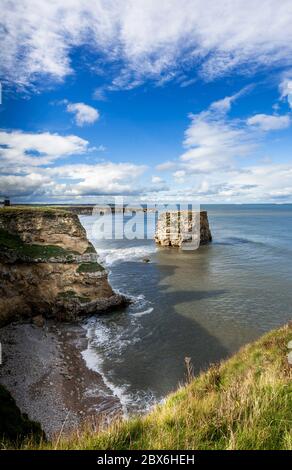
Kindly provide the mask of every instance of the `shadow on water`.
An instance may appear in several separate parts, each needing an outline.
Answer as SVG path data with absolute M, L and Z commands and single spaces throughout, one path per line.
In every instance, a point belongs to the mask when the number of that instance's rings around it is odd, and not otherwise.
M 126 263 L 129 271 L 129 280 L 139 278 L 139 285 L 143 276 L 147 270 L 147 284 L 143 292 L 150 301 L 154 309 L 152 313 L 138 318 L 141 324 L 139 341 L 129 341 L 129 345 L 117 359 L 117 363 L 108 363 L 104 365 L 115 371 L 115 377 L 123 378 L 125 382 L 131 384 L 132 390 L 153 390 L 157 397 L 162 397 L 177 387 L 179 383 L 184 382 L 185 370 L 184 357 L 191 357 L 195 374 L 206 368 L 212 363 L 217 362 L 228 355 L 228 351 L 217 338 L 212 335 L 192 318 L 177 313 L 176 306 L 181 303 L 192 305 L 195 310 L 196 302 L 206 299 L 218 299 L 224 294 L 224 290 L 212 290 L 206 291 L 192 290 L 183 290 L 180 286 L 175 290 L 169 291 L 169 285 L 164 283 L 174 275 L 176 270 L 176 266 L 151 264 L 144 267 L 139 263 Z M 115 354 L 110 358 L 115 362 Z M 117 318 L 113 321 L 123 321 Z
M 133 305 L 123 312 L 96 319 L 92 335 L 96 337 L 95 348 L 104 373 L 116 385 L 128 384 L 131 392 L 152 390 L 159 398 L 175 388 L 184 378 L 184 357 L 191 357 L 196 373 L 227 356 L 244 344 L 253 340 L 261 334 L 286 322 L 291 319 L 291 233 L 292 227 L 291 208 L 252 206 L 217 206 L 207 208 L 214 242 L 191 253 L 184 253 L 173 248 L 159 248 L 155 254 L 152 240 L 140 240 L 136 242 L 118 241 L 102 244 L 94 240 L 97 251 L 111 248 L 110 279 L 113 287 L 138 299 L 142 294 L 145 299 L 144 305 Z M 84 217 L 83 223 L 90 234 L 92 222 Z M 151 258 L 151 263 L 140 263 L 138 257 L 146 256 Z M 104 338 L 99 333 L 100 326 L 105 328 Z M 141 249 L 137 255 L 137 248 Z

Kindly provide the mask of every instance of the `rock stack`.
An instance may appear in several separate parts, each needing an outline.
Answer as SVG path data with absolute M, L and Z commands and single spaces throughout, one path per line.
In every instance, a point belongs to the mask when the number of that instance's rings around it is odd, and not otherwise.
M 156 228 L 155 241 L 162 246 L 172 246 L 181 247 L 185 249 L 196 249 L 199 245 L 206 244 L 212 241 L 212 236 L 210 231 L 207 213 L 206 211 L 169 211 L 160 214 Z

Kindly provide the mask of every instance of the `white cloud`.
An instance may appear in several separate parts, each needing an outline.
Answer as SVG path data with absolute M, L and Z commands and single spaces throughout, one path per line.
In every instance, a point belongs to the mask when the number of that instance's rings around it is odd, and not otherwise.
M 269 131 L 286 128 L 290 123 L 290 116 L 268 115 L 264 114 L 253 116 L 246 120 L 231 118 L 226 114 L 240 93 L 230 97 L 226 97 L 211 104 L 208 109 L 197 114 L 190 114 L 191 122 L 186 130 L 183 144 L 186 150 L 174 164 L 176 169 L 173 174 L 174 184 L 171 190 L 163 192 L 161 196 L 164 201 L 218 202 L 264 202 L 273 201 L 287 202 L 292 200 L 292 166 L 288 164 L 275 164 L 269 156 L 261 154 L 262 130 Z M 169 162 L 165 162 L 167 170 Z M 251 157 L 255 163 L 250 163 Z
M 159 184 L 164 182 L 162 178 L 158 176 L 154 176 L 156 175 L 152 176 L 151 180 L 153 184 Z
M 88 141 L 74 135 L 61 136 L 60 134 L 46 132 L 40 133 L 28 133 L 20 131 L 0 131 L 0 169 L 13 167 L 16 172 L 18 167 L 25 168 L 29 166 L 37 166 L 46 165 L 51 163 L 58 159 L 78 154 L 82 154 L 88 150 Z
M 240 122 L 229 120 L 212 112 L 212 105 L 209 110 L 195 115 L 190 115 L 191 123 L 185 132 L 184 146 L 187 150 L 180 156 L 181 166 L 191 173 L 201 173 L 225 169 L 233 166 L 235 159 L 249 154 L 254 148 L 254 142 L 252 136 L 242 127 Z
M 183 188 L 173 185 L 171 190 L 148 194 L 148 200 L 164 202 L 191 202 L 195 204 L 204 203 L 237 203 L 282 202 L 292 202 L 292 164 L 272 164 L 247 166 L 243 168 L 231 169 L 213 172 L 205 175 L 192 175 L 188 183 L 185 178 Z
M 172 161 L 167 161 L 160 164 L 159 164 L 155 167 L 157 171 L 166 171 L 174 168 L 177 164 L 176 162 Z
M 281 82 L 280 86 L 281 96 L 282 99 L 286 98 L 287 99 L 291 109 L 292 109 L 292 78 L 287 77 Z
M 260 165 L 249 166 L 237 172 L 232 175 L 232 184 L 235 191 L 245 187 L 245 197 L 249 197 L 251 201 L 275 201 L 283 199 L 291 200 L 292 196 L 292 166 L 289 164 L 271 164 L 258 166 Z
M 184 170 L 177 170 L 177 171 L 173 173 L 173 176 L 176 182 L 177 183 L 182 184 L 180 183 L 184 183 L 186 175 L 186 171 Z
M 208 79 L 225 74 L 235 68 L 238 73 L 243 65 L 245 74 L 248 66 L 248 71 L 265 66 L 292 66 L 292 4 L 290 0 L 262 0 L 258 2 L 251 0 L 227 0 L 222 3 L 211 0 L 162 0 L 158 2 L 153 0 L 70 0 L 49 2 L 45 0 L 16 0 L 11 8 L 11 0 L 3 0 L 1 10 L 2 32 L 0 58 L 2 77 L 19 85 L 27 85 L 42 75 L 55 80 L 62 80 L 68 74 L 73 73 L 70 55 L 74 47 L 84 46 L 102 56 L 107 62 L 115 65 L 112 86 L 129 88 L 138 85 L 146 78 L 156 79 L 160 82 L 175 77 L 177 69 L 183 64 L 185 68 L 198 64 L 201 73 Z M 90 63 L 94 70 L 93 59 Z
M 0 195 L 3 196 L 15 197 L 16 196 L 31 196 L 35 193 L 39 194 L 45 192 L 46 185 L 50 183 L 50 179 L 47 176 L 35 173 L 31 173 L 26 175 L 0 175 Z
M 36 168 L 33 173 L 29 172 L 19 175 L 0 175 L 0 183 L 1 193 L 12 197 L 35 196 L 41 195 L 47 198 L 62 198 L 101 195 L 135 194 L 144 189 L 138 180 L 147 168 L 145 166 L 128 163 L 121 163 L 105 162 L 95 164 L 76 164 L 42 168 Z
M 210 105 L 210 110 L 214 113 L 220 113 L 225 114 L 229 111 L 230 111 L 232 104 L 238 99 L 248 92 L 253 86 L 254 85 L 250 85 L 243 88 L 233 95 L 224 97 L 224 98 L 214 102 Z
M 276 115 L 257 114 L 247 119 L 247 124 L 251 126 L 255 126 L 259 128 L 264 131 L 277 130 L 288 128 L 291 123 L 290 117 L 287 115 L 281 115 L 283 116 L 277 115 Z
M 81 127 L 85 125 L 86 124 L 91 124 L 98 120 L 100 115 L 99 114 L 98 110 L 92 107 L 81 102 L 77 103 L 69 103 L 66 108 L 67 112 L 72 113 L 74 114 L 74 118 L 77 125 Z
M 210 172 L 233 167 L 237 158 L 248 155 L 251 151 L 255 149 L 255 136 L 240 120 L 228 118 L 227 114 L 234 102 L 249 90 L 250 87 L 245 87 L 234 95 L 225 97 L 210 104 L 208 109 L 197 114 L 190 114 L 191 123 L 186 130 L 183 144 L 186 150 L 180 157 L 180 167 L 174 175 L 175 179 L 182 169 L 189 174 Z
M 75 163 L 65 164 L 59 160 L 69 156 L 86 154 L 90 150 L 88 141 L 74 135 L 64 136 L 48 133 L 27 133 L 19 131 L 0 131 L 0 192 L 11 197 L 25 197 L 41 195 L 48 198 L 57 196 L 61 198 L 70 196 L 77 197 L 85 195 L 108 194 L 134 194 L 143 190 L 143 186 L 139 179 L 146 170 L 147 166 L 130 163 L 114 163 L 109 161 L 105 162 L 86 164 Z M 154 181 L 158 189 L 158 180 Z M 58 159 L 58 165 L 54 165 Z
M 106 162 L 93 165 L 67 165 L 50 169 L 46 173 L 55 178 L 66 179 L 66 182 L 59 186 L 59 192 L 62 193 L 63 191 L 67 194 L 74 195 L 119 194 L 134 193 L 139 189 L 138 185 L 132 184 L 145 172 L 146 167 L 142 165 L 137 165 L 129 163 L 118 163 Z
M 183 143 L 186 150 L 180 157 L 180 169 L 186 170 L 188 174 L 199 173 L 205 173 L 217 171 L 224 171 L 236 168 L 239 162 L 239 158 L 248 156 L 252 154 L 256 151 L 261 138 L 261 131 L 268 131 L 284 129 L 290 125 L 291 120 L 289 115 L 276 115 L 258 114 L 251 117 L 245 121 L 228 117 L 227 113 L 231 110 L 231 105 L 240 97 L 249 90 L 245 88 L 232 96 L 228 96 L 212 103 L 207 110 L 197 114 L 190 114 L 191 122 L 185 132 L 185 138 Z

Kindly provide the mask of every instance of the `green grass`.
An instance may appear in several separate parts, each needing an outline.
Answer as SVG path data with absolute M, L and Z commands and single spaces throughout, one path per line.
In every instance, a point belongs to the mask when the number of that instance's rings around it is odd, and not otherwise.
M 23 206 L 18 206 L 0 207 L 0 215 L 3 216 L 7 215 L 7 216 L 11 215 L 15 216 L 16 212 L 17 213 L 38 212 L 55 215 L 58 214 L 69 214 L 71 213 L 64 208 L 49 206 L 35 206 L 33 205 Z
M 67 290 L 69 291 L 60 292 L 57 296 L 61 299 L 70 301 L 72 299 L 77 299 L 82 303 L 86 303 L 90 301 L 91 300 L 90 298 L 86 296 L 82 296 L 78 295 L 78 293 L 73 290 Z
M 104 271 L 104 267 L 99 264 L 100 263 L 94 262 L 85 262 L 87 263 L 82 263 L 78 266 L 77 271 L 79 273 L 93 273 L 101 271 Z
M 91 253 L 95 254 L 96 252 L 96 250 L 91 242 L 89 242 L 89 244 L 85 252 L 87 254 L 91 254 Z
M 16 254 L 28 257 L 34 259 L 38 259 L 47 260 L 53 257 L 60 257 L 65 258 L 69 262 L 74 259 L 72 255 L 75 254 L 61 247 L 54 245 L 41 245 L 24 243 L 18 235 L 14 234 L 14 235 L 0 228 L 0 251 L 7 249 L 13 250 Z
M 68 438 L 64 437 L 56 441 L 45 444 L 37 445 L 30 441 L 23 442 L 22 448 L 53 449 L 111 449 L 115 450 L 132 449 L 285 449 L 292 449 L 292 369 L 287 360 L 287 345 L 292 336 L 292 324 L 268 333 L 258 341 L 245 347 L 230 359 L 220 364 L 211 367 L 188 384 L 169 396 L 164 404 L 157 406 L 149 415 L 116 422 L 105 431 L 97 432 L 89 424 L 83 429 L 78 429 Z
M 58 297 L 66 300 L 68 299 L 69 300 L 73 298 L 76 298 L 78 296 L 76 292 L 73 290 L 67 290 L 69 291 L 60 292 L 58 293 Z

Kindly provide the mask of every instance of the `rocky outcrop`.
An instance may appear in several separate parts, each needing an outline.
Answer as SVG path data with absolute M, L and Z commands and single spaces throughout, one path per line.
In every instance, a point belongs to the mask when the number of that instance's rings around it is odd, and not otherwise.
M 186 247 L 191 246 L 191 242 L 194 247 L 211 242 L 212 238 L 208 220 L 207 212 L 205 211 L 196 212 L 192 211 L 169 211 L 161 213 L 158 219 L 155 235 L 155 242 L 163 246 L 167 246 Z
M 32 317 L 38 315 L 56 318 L 60 320 L 75 320 L 85 315 L 93 314 L 122 306 L 127 302 L 124 297 L 114 292 L 109 284 L 106 270 L 98 263 L 98 256 L 93 246 L 87 239 L 85 230 L 82 226 L 76 214 L 60 210 L 48 209 L 27 209 L 7 208 L 0 210 L 0 324 L 4 324 L 18 318 Z
M 28 416 L 20 411 L 15 401 L 9 392 L 0 384 L 0 437 L 1 441 L 8 440 L 11 442 L 19 442 L 26 438 L 31 439 L 36 443 L 42 440 L 46 440 L 45 432 L 42 431 L 39 423 L 29 420 Z

